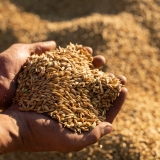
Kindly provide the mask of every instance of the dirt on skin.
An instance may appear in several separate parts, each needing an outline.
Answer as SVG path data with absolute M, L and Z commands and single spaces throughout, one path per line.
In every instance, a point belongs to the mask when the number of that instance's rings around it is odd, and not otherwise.
M 55 0 L 46 1 L 32 0 L 23 1 L 19 0 L 0 0 L 0 50 L 1 52 L 8 48 L 12 43 L 30 43 L 39 41 L 54 40 L 57 42 L 57 46 L 65 47 L 70 42 L 92 47 L 94 51 L 94 55 L 103 55 L 106 59 L 106 63 L 102 70 L 117 75 L 125 75 L 128 80 L 127 86 L 129 94 L 123 108 L 113 124 L 114 130 L 111 134 L 103 138 L 95 144 L 83 149 L 82 152 L 63 154 L 55 152 L 32 153 L 28 152 L 22 153 L 11 153 L 0 156 L 0 160 L 17 160 L 15 159 L 32 160 L 36 159 L 43 160 L 51 160 L 71 159 L 75 160 L 79 159 L 84 160 L 137 160 L 160 160 L 160 154 L 160 74 L 159 70 L 160 62 L 160 0 L 99 0 L 86 0 L 80 1 L 66 0 L 62 2 Z

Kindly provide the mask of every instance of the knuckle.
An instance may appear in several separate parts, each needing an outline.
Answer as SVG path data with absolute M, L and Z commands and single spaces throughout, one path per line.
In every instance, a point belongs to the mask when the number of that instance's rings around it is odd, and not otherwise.
M 13 48 L 18 47 L 19 47 L 23 45 L 24 44 L 18 43 L 14 43 L 16 44 L 12 44 L 11 47 L 15 47 Z
M 91 136 L 90 134 L 90 138 L 89 136 L 91 144 L 93 144 L 97 142 L 99 138 L 98 137 L 96 134 L 92 134 Z

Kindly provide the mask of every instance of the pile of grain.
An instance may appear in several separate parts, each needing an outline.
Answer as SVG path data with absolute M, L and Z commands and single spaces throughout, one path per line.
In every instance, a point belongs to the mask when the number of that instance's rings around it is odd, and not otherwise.
M 98 69 L 95 69 L 92 63 L 93 59 L 91 55 L 83 46 L 79 45 L 70 44 L 65 48 L 61 48 L 41 54 L 41 55 L 34 54 L 30 56 L 27 62 L 24 66 L 23 71 L 19 74 L 18 79 L 18 87 L 14 101 L 15 104 L 18 103 L 21 111 L 35 111 L 38 113 L 47 113 L 51 117 L 57 120 L 65 127 L 69 128 L 75 132 L 88 131 L 94 128 L 101 121 L 105 121 L 106 117 L 106 112 L 111 106 L 113 102 L 119 95 L 121 88 L 120 80 L 114 77 L 112 77 L 103 72 Z
M 127 86 L 129 94 L 123 108 L 113 124 L 114 130 L 113 132 L 94 145 L 88 147 L 77 153 L 62 154 L 53 152 L 37 153 L 14 153 L 1 156 L 0 160 L 11 159 L 9 160 L 20 159 L 29 160 L 37 159 L 41 160 L 56 159 L 71 159 L 75 160 L 79 159 L 86 160 L 102 159 L 119 160 L 156 160 L 160 159 L 160 109 L 160 74 L 159 70 L 160 58 L 160 5 L 159 0 L 97 0 L 91 0 L 75 1 L 67 0 L 63 3 L 57 0 L 40 2 L 37 0 L 29 0 L 25 1 L 17 0 L 0 0 L 0 50 L 2 51 L 7 48 L 13 43 L 19 42 L 24 43 L 29 43 L 37 41 L 56 40 L 58 46 L 65 46 L 70 42 L 81 44 L 92 47 L 94 50 L 93 55 L 102 54 L 106 59 L 106 63 L 103 70 L 117 75 L 122 74 L 126 76 L 128 81 Z

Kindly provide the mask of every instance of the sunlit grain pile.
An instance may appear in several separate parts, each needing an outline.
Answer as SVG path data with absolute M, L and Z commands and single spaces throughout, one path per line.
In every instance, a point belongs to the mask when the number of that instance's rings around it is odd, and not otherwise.
M 113 123 L 113 132 L 102 139 L 97 143 L 88 147 L 77 153 L 74 152 L 66 154 L 52 152 L 48 152 L 30 153 L 32 152 L 20 153 L 16 152 L 1 156 L 0 160 L 15 160 L 19 159 L 28 160 L 54 160 L 75 160 L 79 159 L 84 160 L 154 160 L 160 160 L 160 71 L 159 73 L 160 64 L 160 0 L 85 0 L 81 1 L 69 0 L 62 1 L 56 0 L 45 1 L 33 0 L 21 1 L 23 0 L 0 0 L 0 52 L 8 48 L 11 44 L 19 42 L 22 43 L 30 43 L 40 41 L 55 40 L 58 46 L 66 46 L 69 42 L 81 44 L 85 46 L 89 46 L 93 48 L 93 55 L 102 55 L 106 58 L 106 63 L 103 68 L 103 71 L 112 73 L 116 75 L 124 75 L 127 79 L 127 84 L 125 84 L 129 92 L 127 99 L 118 115 Z
M 18 108 L 22 111 L 35 111 L 39 113 L 46 113 L 53 118 L 57 120 L 61 123 L 66 127 L 77 132 L 88 131 L 94 128 L 100 121 L 104 121 L 106 118 L 106 111 L 111 107 L 112 103 L 116 98 L 119 94 L 121 90 L 120 80 L 114 77 L 114 78 L 99 70 L 94 68 L 92 61 L 93 59 L 91 55 L 86 49 L 79 45 L 70 44 L 65 48 L 61 48 L 39 55 L 34 54 L 30 57 L 28 61 L 25 65 L 23 71 L 19 74 L 18 81 L 18 88 L 14 99 L 14 103 L 17 103 L 22 107 Z

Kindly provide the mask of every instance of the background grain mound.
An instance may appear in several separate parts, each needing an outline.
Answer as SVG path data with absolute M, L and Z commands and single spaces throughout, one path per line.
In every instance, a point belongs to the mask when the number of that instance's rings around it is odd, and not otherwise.
M 106 63 L 103 70 L 117 74 L 122 74 L 126 76 L 128 80 L 127 86 L 129 91 L 129 95 L 123 109 L 116 119 L 113 125 L 114 129 L 113 133 L 103 139 L 94 145 L 88 147 L 77 153 L 62 154 L 49 152 L 41 153 L 14 153 L 1 156 L 0 160 L 7 159 L 36 159 L 42 160 L 55 159 L 73 159 L 77 160 L 78 158 L 86 160 L 96 159 L 127 160 L 156 160 L 160 159 L 160 109 L 160 102 L 159 98 L 160 92 L 160 74 L 159 70 L 160 54 L 160 0 L 111 0 L 85 0 L 81 1 L 67 0 L 63 3 L 56 0 L 45 1 L 33 0 L 22 1 L 20 0 L 0 0 L 0 50 L 2 51 L 7 48 L 13 43 L 19 42 L 24 43 L 28 43 L 37 41 L 52 40 L 56 41 L 58 46 L 65 46 L 70 42 L 91 46 L 94 50 L 94 55 L 101 54 L 106 57 Z

